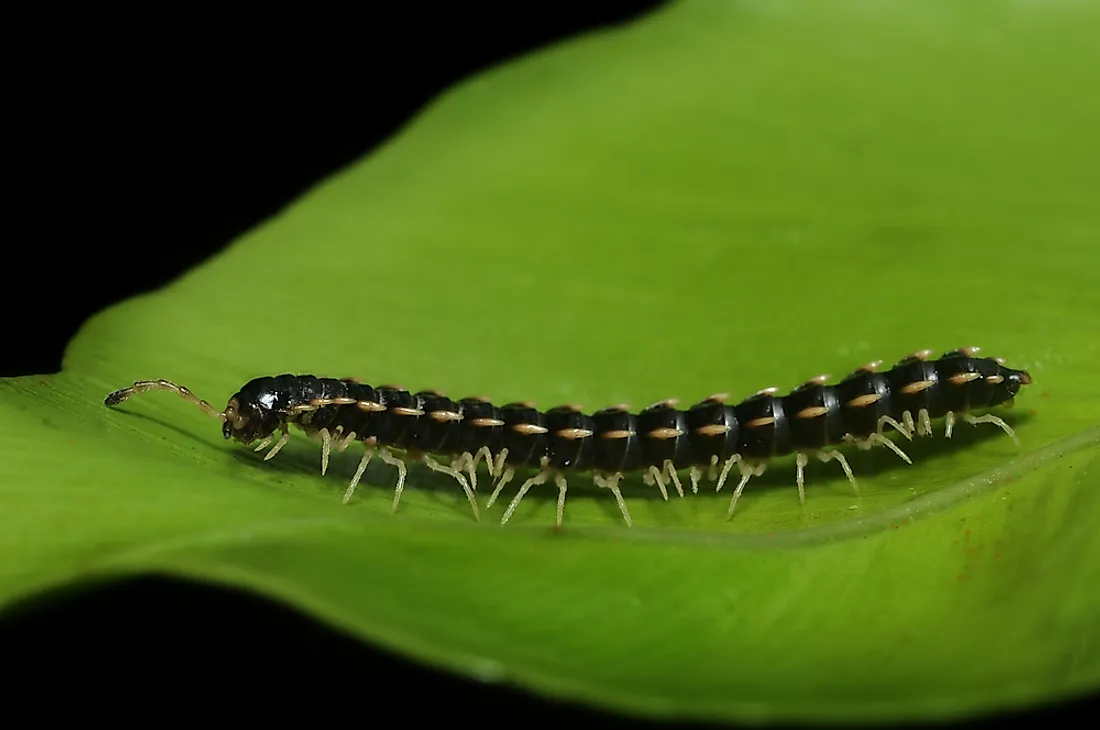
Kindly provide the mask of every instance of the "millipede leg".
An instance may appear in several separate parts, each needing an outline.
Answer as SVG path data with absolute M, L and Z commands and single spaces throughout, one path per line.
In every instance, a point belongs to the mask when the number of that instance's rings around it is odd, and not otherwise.
M 486 456 L 487 464 L 491 464 L 490 474 L 493 476 L 497 476 L 502 475 L 508 453 L 508 449 L 504 447 L 501 451 L 491 463 Z
M 404 461 L 393 455 L 387 448 L 383 448 L 378 452 L 384 462 L 397 468 L 398 472 L 398 479 L 395 489 L 391 512 L 392 513 L 396 512 L 403 492 L 406 477 L 407 469 Z
M 949 439 L 952 435 L 953 430 L 956 420 L 955 413 L 949 410 L 945 415 L 945 437 Z
M 468 452 L 464 452 L 457 455 L 451 455 L 450 463 L 451 467 L 460 472 L 467 470 L 468 475 L 468 467 L 473 458 L 472 454 Z M 472 488 L 476 490 L 476 480 Z M 469 481 L 468 476 L 466 481 Z
M 693 493 L 697 495 L 699 483 L 704 474 L 702 470 L 694 466 L 690 468 L 689 474 Z
M 727 520 L 731 519 L 738 501 L 747 483 L 754 474 L 754 469 L 750 466 L 739 461 L 738 465 L 741 475 L 741 479 L 733 494 L 727 513 Z
M 853 473 L 847 460 L 841 452 L 837 451 L 830 451 L 826 452 L 818 452 L 818 458 L 823 462 L 827 462 L 831 460 L 835 460 L 839 462 L 852 486 L 857 497 L 859 497 L 860 493 Z
M 911 458 L 897 446 L 891 439 L 879 434 L 871 434 L 865 441 L 861 442 L 861 447 L 868 448 L 875 445 L 881 445 L 890 449 L 907 463 L 912 464 Z
M 616 473 L 608 477 L 597 474 L 593 476 L 594 482 L 598 487 L 610 489 L 615 497 L 618 505 L 625 521 L 628 527 L 632 527 L 632 520 L 621 491 L 618 485 L 623 476 L 622 473 Z
M 473 457 L 473 461 L 475 468 L 480 459 L 484 459 L 488 469 L 491 471 L 493 466 L 493 459 L 492 454 L 488 446 L 481 446 Z
M 660 470 L 655 466 L 649 466 L 643 477 L 644 482 L 648 485 L 656 484 L 664 500 L 668 501 L 668 496 L 662 470 Z
M 343 498 L 343 503 L 347 504 L 352 497 L 360 480 L 373 456 L 376 449 L 372 446 L 366 448 L 364 454 L 348 487 Z
M 556 527 L 561 528 L 563 523 L 563 519 L 566 496 L 568 486 L 566 478 L 564 474 L 560 472 L 555 476 L 555 483 L 558 488 L 559 492 L 557 503 L 556 516 Z
M 933 434 L 931 421 L 929 411 L 926 409 L 919 409 L 917 417 L 917 427 L 918 435 L 932 436 Z
M 1003 419 L 991 414 L 986 414 L 981 416 L 977 416 L 967 413 L 961 416 L 962 420 L 972 425 L 977 425 L 983 423 L 989 423 L 995 425 L 1001 429 L 1014 440 L 1018 447 L 1022 448 L 1022 445 L 1012 428 Z
M 740 464 L 740 455 L 735 455 L 727 459 L 722 468 L 715 491 L 719 492 L 722 488 L 734 464 Z M 741 470 L 744 474 L 744 468 L 742 465 Z
M 911 438 L 914 433 L 916 433 L 916 429 L 914 419 L 912 414 L 909 410 L 902 413 L 902 422 L 907 433 Z
M 877 432 L 879 435 L 883 435 L 884 427 L 889 425 L 908 439 L 912 441 L 912 436 L 911 431 L 891 417 L 885 415 L 879 418 Z M 906 411 L 910 424 L 912 420 L 911 416 Z
M 804 471 L 809 462 L 808 456 L 802 452 L 796 453 L 796 482 L 799 492 L 800 502 L 804 508 L 805 503 L 804 482 Z
M 492 454 L 487 446 L 482 446 L 475 454 L 469 457 L 469 469 L 471 488 L 476 492 L 476 471 L 479 460 L 484 459 L 490 476 L 494 476 Z
M 531 487 L 545 483 L 549 475 L 549 471 L 543 470 L 534 476 L 528 479 L 521 487 L 519 491 L 507 508 L 501 522 L 502 525 L 507 523 L 522 499 L 530 489 Z
M 286 444 L 290 439 L 290 434 L 285 425 L 284 424 L 282 436 L 265 456 L 263 460 L 267 461 L 273 458 Z
M 509 483 L 514 476 L 515 470 L 511 467 L 506 467 L 501 477 L 498 481 L 486 505 L 486 509 L 490 509 L 494 503 L 505 485 Z
M 353 430 L 342 438 L 336 445 L 337 450 L 341 452 L 345 451 L 348 447 L 355 440 L 356 434 Z
M 683 497 L 685 495 L 674 464 L 671 460 L 665 460 L 663 466 L 666 473 L 677 490 L 679 497 Z
M 323 428 L 318 432 L 322 441 L 321 464 L 321 472 L 322 476 L 326 474 L 333 443 L 333 438 L 327 428 Z
M 466 470 L 469 480 L 471 490 L 476 492 L 477 488 L 477 463 L 472 457 L 466 460 Z
M 476 492 L 477 488 L 477 466 L 480 458 L 480 454 L 474 455 L 467 452 L 460 456 L 460 460 L 463 461 L 469 481 L 471 490 Z M 487 461 L 487 467 L 489 467 L 491 477 L 491 462 Z
M 455 479 L 459 483 L 467 497 L 472 508 L 476 519 L 480 521 L 479 509 L 473 492 L 469 486 L 465 477 L 457 470 L 451 466 L 441 464 L 432 457 L 428 455 L 424 455 L 420 458 L 429 468 L 440 473 L 446 474 Z

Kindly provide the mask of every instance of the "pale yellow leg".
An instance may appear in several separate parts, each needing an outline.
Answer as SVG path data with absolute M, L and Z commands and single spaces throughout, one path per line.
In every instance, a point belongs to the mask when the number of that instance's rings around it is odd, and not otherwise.
M 615 497 L 618 505 L 625 521 L 628 527 L 632 527 L 632 520 L 618 484 L 623 477 L 622 473 L 616 473 L 608 477 L 597 474 L 593 476 L 594 482 L 598 487 L 610 489 Z
M 740 455 L 735 455 L 726 460 L 723 466 L 717 482 L 716 492 L 719 492 L 722 488 L 734 464 L 741 464 Z M 741 468 L 742 474 L 745 468 Z
M 918 434 L 928 436 L 932 436 L 933 434 L 929 411 L 926 409 L 920 409 L 917 416 L 918 426 Z
M 471 489 L 476 492 L 477 488 L 477 467 L 480 460 L 484 459 L 487 466 L 487 470 L 490 476 L 494 476 L 494 472 L 492 455 L 488 448 L 483 446 L 474 454 L 464 453 L 461 458 L 468 474 Z M 461 465 L 455 465 L 455 469 L 462 469 Z
M 346 450 L 350 444 L 354 442 L 356 435 L 355 431 L 352 431 L 342 438 L 336 445 L 337 450 L 341 452 Z
M 747 483 L 754 474 L 754 469 L 749 465 L 742 462 L 738 461 L 738 467 L 741 474 L 741 479 L 733 494 L 727 513 L 727 520 L 731 519 L 738 501 Z
M 465 470 L 471 490 L 476 492 L 477 488 L 477 462 L 472 454 L 468 453 L 464 453 L 459 456 L 457 463 L 451 462 L 456 470 Z
M 804 507 L 805 503 L 804 482 L 804 471 L 809 461 L 808 456 L 802 452 L 796 453 L 796 482 L 799 492 L 800 502 Z
M 684 497 L 684 492 L 673 462 L 670 460 L 665 460 L 664 465 L 664 469 L 667 475 L 675 487 L 680 498 Z
M 501 477 L 498 481 L 486 505 L 486 509 L 490 509 L 495 502 L 500 493 L 506 484 L 508 484 L 514 476 L 515 470 L 511 467 L 506 467 Z
M 902 421 L 906 433 L 911 437 L 916 431 L 913 415 L 910 411 L 904 411 L 902 415 Z
M 831 460 L 835 460 L 839 462 L 851 484 L 857 497 L 861 496 L 853 473 L 847 460 L 841 452 L 837 451 L 829 451 L 827 452 L 818 452 L 818 458 L 823 462 L 827 462 Z
M 949 439 L 952 437 L 953 430 L 956 420 L 954 412 L 948 411 L 945 416 L 945 437 Z
M 912 435 L 911 431 L 890 416 L 881 416 L 878 422 L 877 434 L 883 435 L 885 426 L 889 425 L 908 439 L 912 441 Z M 912 417 L 906 412 L 903 416 L 903 418 L 907 417 L 910 425 L 912 421 Z
M 519 503 L 529 490 L 534 486 L 544 484 L 549 475 L 549 471 L 543 470 L 527 480 L 521 487 L 519 491 L 507 508 L 501 522 L 502 525 L 507 523 L 512 516 Z
M 459 483 L 467 497 L 476 519 L 480 521 L 479 509 L 473 492 L 469 486 L 465 477 L 457 470 L 451 466 L 443 465 L 429 455 L 422 455 L 422 460 L 429 468 L 437 472 L 449 475 Z
M 367 447 L 355 473 L 347 489 L 343 498 L 343 503 L 347 504 L 352 497 L 360 480 L 373 456 L 375 452 L 375 447 Z
M 863 448 L 869 448 L 875 445 L 881 445 L 888 448 L 909 464 L 912 464 L 910 457 L 897 446 L 891 439 L 879 434 L 871 434 L 863 443 L 868 445 Z
M 272 448 L 264 457 L 264 461 L 267 461 L 273 458 L 286 444 L 290 439 L 290 433 L 284 430 L 283 434 Z
M 394 455 L 388 449 L 383 447 L 379 451 L 379 455 L 385 463 L 396 467 L 398 471 L 398 479 L 395 489 L 391 512 L 392 513 L 396 512 L 403 492 L 407 470 L 404 461 Z
M 476 462 L 473 455 L 468 451 L 451 458 L 451 467 L 457 471 L 461 472 L 465 471 L 468 483 L 471 489 L 476 492 L 477 485 L 476 478 Z
M 567 488 L 567 481 L 565 475 L 560 472 L 555 475 L 555 483 L 559 491 L 556 513 L 556 527 L 561 528 L 563 523 L 563 519 Z
M 648 485 L 656 484 L 664 500 L 668 501 L 668 496 L 662 471 L 655 466 L 649 466 L 643 477 L 644 482 Z
M 508 448 L 503 448 L 492 464 L 491 476 L 498 476 L 503 473 L 503 471 L 508 453 Z
M 331 435 L 327 428 L 323 428 L 319 432 L 322 442 L 321 474 L 325 475 L 327 471 L 329 459 L 332 450 L 333 440 Z
M 989 423 L 995 425 L 1001 429 L 1012 438 L 1018 447 L 1022 448 L 1022 445 L 1014 431 L 1003 419 L 991 414 L 987 414 L 980 416 L 976 416 L 969 414 L 962 414 L 962 420 L 972 425 L 976 425 L 984 423 Z
M 689 472 L 690 479 L 693 493 L 697 495 L 698 491 L 699 483 L 704 474 L 703 470 L 693 466 Z

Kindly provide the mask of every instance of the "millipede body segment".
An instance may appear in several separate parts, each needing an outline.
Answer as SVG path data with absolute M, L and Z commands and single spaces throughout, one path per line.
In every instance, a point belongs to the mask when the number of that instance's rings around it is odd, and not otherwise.
M 478 518 L 477 469 L 482 460 L 495 483 L 487 508 L 521 469 L 533 470 L 503 514 L 506 523 L 530 488 L 552 480 L 558 491 L 556 525 L 562 524 L 569 472 L 591 472 L 597 486 L 611 490 L 628 525 L 632 522 L 619 485 L 625 475 L 637 472 L 667 500 L 670 484 L 683 497 L 680 473 L 686 472 L 694 493 L 705 475 L 721 490 L 735 466 L 740 477 L 727 511 L 730 517 L 749 479 L 762 474 L 772 458 L 794 453 L 800 501 L 804 502 L 804 470 L 811 457 L 838 462 L 858 495 L 857 483 L 846 458 L 836 447 L 849 442 L 864 450 L 883 445 L 908 463 L 912 460 L 883 432 L 887 426 L 908 438 L 932 435 L 932 420 L 944 419 L 947 438 L 958 421 L 994 424 L 1019 443 L 1012 429 L 998 415 L 974 413 L 996 406 L 1010 406 L 1020 388 L 1032 382 L 1027 371 L 1008 368 L 1002 360 L 977 356 L 978 348 L 961 348 L 933 360 L 930 351 L 916 352 L 882 373 L 878 361 L 859 368 L 834 385 L 821 375 L 782 396 L 775 387 L 763 390 L 734 405 L 723 395 L 712 396 L 682 410 L 674 399 L 655 403 L 635 414 L 624 404 L 586 415 L 579 406 L 563 405 L 542 412 L 530 403 L 513 402 L 498 406 L 481 397 L 453 400 L 434 390 L 412 393 L 398 386 L 370 386 L 354 380 L 288 374 L 257 378 L 244 385 L 220 412 L 182 386 L 165 380 L 141 381 L 107 396 L 105 405 L 114 406 L 136 393 L 152 390 L 171 390 L 222 422 L 223 437 L 267 451 L 264 460 L 274 457 L 288 441 L 292 424 L 322 442 L 321 473 L 325 474 L 332 450 L 342 451 L 355 442 L 365 450 L 343 498 L 347 504 L 375 454 L 399 471 L 392 506 L 396 509 L 405 486 L 407 461 L 418 461 L 457 480 Z

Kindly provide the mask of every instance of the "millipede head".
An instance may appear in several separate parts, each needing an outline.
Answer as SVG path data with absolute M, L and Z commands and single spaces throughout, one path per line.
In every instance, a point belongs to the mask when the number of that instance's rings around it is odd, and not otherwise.
M 245 384 L 228 402 L 224 411 L 221 415 L 224 421 L 222 430 L 224 438 L 235 440 L 245 445 L 266 438 L 285 426 L 289 417 L 285 406 L 287 397 L 284 387 L 280 387 L 280 378 L 260 377 Z
M 1032 384 L 1032 378 L 1028 371 L 1013 369 L 1000 364 L 1000 376 L 1001 380 L 995 383 L 989 405 L 1001 405 L 1010 406 L 1014 398 L 1023 386 Z
M 250 424 L 255 424 L 260 420 L 254 410 L 247 405 L 242 409 L 239 398 L 235 396 L 227 403 L 222 431 L 225 439 L 235 439 L 246 444 L 252 442 L 256 437 L 251 435 L 252 428 L 249 428 Z

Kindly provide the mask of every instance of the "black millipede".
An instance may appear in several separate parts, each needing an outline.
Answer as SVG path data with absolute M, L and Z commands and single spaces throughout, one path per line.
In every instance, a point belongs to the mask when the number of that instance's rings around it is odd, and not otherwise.
M 1010 407 L 1020 388 L 1033 382 L 1027 371 L 1008 368 L 1002 359 L 978 357 L 976 346 L 949 351 L 933 361 L 930 350 L 908 355 L 886 372 L 878 372 L 881 361 L 862 366 L 835 384 L 818 375 L 784 396 L 775 388 L 765 388 L 737 404 L 729 404 L 725 394 L 711 396 L 686 409 L 678 409 L 676 400 L 659 401 L 635 414 L 622 404 L 586 415 L 579 406 L 563 405 L 541 412 L 532 403 L 512 402 L 497 407 L 486 398 L 451 399 L 436 390 L 413 392 L 398 386 L 371 387 L 358 381 L 289 374 L 257 378 L 244 385 L 220 412 L 184 387 L 166 380 L 140 381 L 106 396 L 105 405 L 115 406 L 134 394 L 151 390 L 171 390 L 221 421 L 223 437 L 267 451 L 264 460 L 274 457 L 289 440 L 291 424 L 321 441 L 321 473 L 325 475 L 332 450 L 342 451 L 353 443 L 362 443 L 365 451 L 342 500 L 348 503 L 374 454 L 399 471 L 392 506 L 396 512 L 406 481 L 406 461 L 418 461 L 457 480 L 478 519 L 477 468 L 482 460 L 495 483 L 487 509 L 520 469 L 538 470 L 521 485 L 500 522 L 506 523 L 527 491 L 552 479 L 558 490 L 556 525 L 562 526 L 568 472 L 591 472 L 596 486 L 612 491 L 628 527 L 632 521 L 619 486 L 625 475 L 637 472 L 667 500 L 669 484 L 683 497 L 680 473 L 687 471 L 693 493 L 706 474 L 720 492 L 735 465 L 741 475 L 727 511 L 730 518 L 750 477 L 762 475 L 770 459 L 794 453 L 800 503 L 805 504 L 804 471 L 811 456 L 839 463 L 858 497 L 858 486 L 850 465 L 838 446 L 850 442 L 864 450 L 883 445 L 911 465 L 911 459 L 883 432 L 887 426 L 911 440 L 913 436 L 932 436 L 932 421 L 943 418 L 948 439 L 957 421 L 994 424 L 1020 444 L 1012 428 L 998 416 L 979 412 L 997 406 Z

